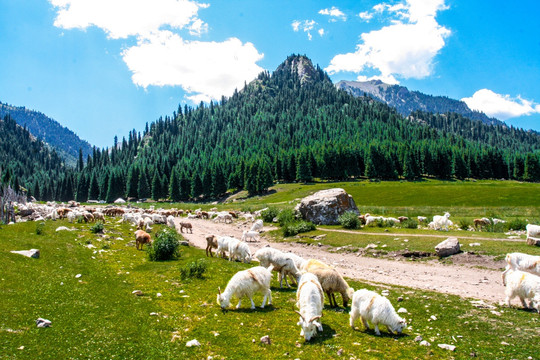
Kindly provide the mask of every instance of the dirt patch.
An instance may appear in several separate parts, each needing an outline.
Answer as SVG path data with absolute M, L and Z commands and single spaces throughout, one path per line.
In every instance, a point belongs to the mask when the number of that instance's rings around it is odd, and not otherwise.
M 292 252 L 307 259 L 315 258 L 332 265 L 338 269 L 344 276 L 366 282 L 403 286 L 452 294 L 467 298 L 483 299 L 492 302 L 500 302 L 504 300 L 504 289 L 501 279 L 501 263 L 486 256 L 480 256 L 470 253 L 464 253 L 448 258 L 452 262 L 444 263 L 439 260 L 419 261 L 412 261 L 401 256 L 396 256 L 393 260 L 386 258 L 377 258 L 362 256 L 362 252 L 330 252 L 328 246 L 319 246 L 315 243 L 311 244 L 288 242 L 274 242 L 263 234 L 258 242 L 248 243 L 252 253 L 262 247 L 268 245 L 286 252 Z M 243 230 L 248 230 L 252 223 L 240 222 L 229 224 L 215 223 L 210 220 L 190 219 L 193 226 L 193 234 L 184 234 L 185 238 L 189 240 L 192 245 L 204 249 L 206 245 L 205 236 L 211 234 L 222 236 L 227 235 L 241 239 Z M 273 229 L 268 227 L 263 229 L 267 231 Z

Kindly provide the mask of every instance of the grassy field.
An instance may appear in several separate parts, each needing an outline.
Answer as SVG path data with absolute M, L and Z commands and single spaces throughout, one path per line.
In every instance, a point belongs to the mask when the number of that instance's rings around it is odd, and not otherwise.
M 472 354 L 485 359 L 538 357 L 539 315 L 515 308 L 482 309 L 459 297 L 399 287 L 371 286 L 356 282 L 349 282 L 355 288 L 390 289 L 389 298 L 396 308 L 403 307 L 409 312 L 405 316 L 410 326 L 401 337 L 389 335 L 384 327 L 380 338 L 360 327 L 353 331 L 348 325 L 348 310 L 325 307 L 322 320 L 324 332 L 307 344 L 299 335 L 300 329 L 296 324 L 297 316 L 294 312 L 295 290 L 279 290 L 276 280 L 272 281 L 273 305 L 263 309 L 250 310 L 245 302 L 240 310 L 222 311 L 216 303 L 217 286 L 224 288 L 233 273 L 250 266 L 214 258 L 206 259 L 202 250 L 183 247 L 181 259 L 165 262 L 149 262 L 144 251 L 137 251 L 131 242 L 133 235 L 130 226 L 106 223 L 104 237 L 91 233 L 88 225 L 47 221 L 42 235 L 36 235 L 36 223 L 23 223 L 0 227 L 0 346 L 2 359 L 152 359 L 156 358 L 179 359 L 283 359 L 398 359 L 419 358 L 423 359 L 470 358 Z M 203 279 L 180 280 L 180 267 L 204 257 L 208 268 Z M 41 249 L 41 259 L 29 259 L 8 251 L 37 248 Z M 39 329 L 34 325 L 39 316 L 52 321 L 52 328 Z M 413 340 L 419 335 L 432 344 L 429 348 L 421 346 Z M 456 344 L 456 352 L 440 349 L 437 344 Z M 76 227 L 76 231 L 55 232 L 60 225 Z M 196 338 L 202 346 L 187 348 L 185 343 Z M 272 345 L 261 344 L 259 338 L 269 334 Z M 141 290 L 144 295 L 138 297 L 132 294 L 132 290 Z M 254 300 L 259 306 L 263 298 L 259 294 Z M 405 299 L 397 303 L 399 295 Z

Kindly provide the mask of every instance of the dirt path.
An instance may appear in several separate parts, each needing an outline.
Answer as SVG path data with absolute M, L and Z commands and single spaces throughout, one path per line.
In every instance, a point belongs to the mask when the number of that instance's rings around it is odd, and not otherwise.
M 502 284 L 500 271 L 473 268 L 465 266 L 447 265 L 436 263 L 415 262 L 398 259 L 394 260 L 380 259 L 360 256 L 356 253 L 332 253 L 327 251 L 325 247 L 313 246 L 296 243 L 271 243 L 263 237 L 256 243 L 249 243 L 252 253 L 268 244 L 283 251 L 290 251 L 307 259 L 314 258 L 321 260 L 336 267 L 344 276 L 364 281 L 395 285 L 399 285 L 457 295 L 462 297 L 486 300 L 497 303 L 504 300 L 504 288 Z M 233 236 L 240 239 L 243 231 L 249 228 L 252 224 L 222 224 L 207 220 L 189 219 L 193 226 L 193 234 L 182 234 L 194 246 L 205 249 L 206 245 L 205 236 L 209 234 Z M 177 223 L 181 220 L 177 219 Z

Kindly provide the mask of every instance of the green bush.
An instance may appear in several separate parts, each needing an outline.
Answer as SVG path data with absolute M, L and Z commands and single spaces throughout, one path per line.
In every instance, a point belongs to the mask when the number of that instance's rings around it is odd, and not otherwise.
M 103 222 L 99 221 L 92 226 L 91 225 L 90 231 L 93 233 L 98 233 L 103 232 L 104 228 Z
M 285 225 L 282 229 L 283 229 L 283 233 L 285 237 L 293 236 L 298 234 L 299 233 L 307 232 L 311 231 L 316 230 L 316 229 L 315 225 L 311 222 L 307 221 L 300 221 L 298 222 L 290 223 Z
M 277 216 L 278 222 L 281 227 L 285 226 L 287 224 L 292 223 L 296 220 L 294 215 L 293 210 L 289 209 L 283 209 L 285 210 L 281 210 Z
M 148 256 L 151 261 L 163 261 L 175 259 L 181 256 L 180 245 L 177 232 L 174 230 L 169 228 L 165 228 L 155 236 L 156 238 L 148 249 Z
M 472 222 L 469 220 L 462 218 L 458 220 L 458 225 L 461 230 L 468 230 L 471 225 L 472 227 Z
M 508 230 L 526 230 L 527 222 L 526 220 L 519 218 L 518 218 L 507 222 L 505 225 Z
M 412 219 L 408 219 L 400 223 L 399 226 L 401 228 L 413 229 L 417 229 L 418 227 L 418 223 L 416 220 Z
M 42 235 L 44 233 L 45 223 L 43 222 L 41 222 L 37 224 L 36 229 L 36 234 L 38 235 Z
M 203 278 L 203 274 L 206 272 L 207 268 L 207 264 L 205 260 L 203 259 L 198 259 L 198 260 L 191 262 L 184 266 L 180 268 L 181 278 L 183 280 L 194 277 L 197 278 Z
M 276 208 L 274 207 L 270 207 L 265 210 L 261 212 L 261 216 L 264 222 L 268 222 L 269 223 L 273 222 L 273 219 L 278 216 L 279 212 L 280 211 Z
M 351 211 L 348 211 L 338 217 L 338 220 L 341 226 L 347 229 L 356 229 L 360 228 L 361 222 L 356 213 Z

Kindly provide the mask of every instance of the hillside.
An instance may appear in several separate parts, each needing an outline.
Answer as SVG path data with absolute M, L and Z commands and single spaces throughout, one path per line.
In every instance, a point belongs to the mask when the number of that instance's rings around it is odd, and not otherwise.
M 344 90 L 355 96 L 364 96 L 364 94 L 368 94 L 396 109 L 401 115 L 406 116 L 417 110 L 434 113 L 446 113 L 450 112 L 459 114 L 470 119 L 482 121 L 483 123 L 495 125 L 504 125 L 504 123 L 481 112 L 471 110 L 465 102 L 442 96 L 435 96 L 424 94 L 418 91 L 410 91 L 406 87 L 398 85 L 390 85 L 378 80 L 371 80 L 366 82 L 354 81 L 341 81 L 336 84 L 336 88 Z
M 57 121 L 48 117 L 43 113 L 27 109 L 24 107 L 17 107 L 6 104 L 0 103 L 0 119 L 8 114 L 20 125 L 28 130 L 34 136 L 41 139 L 55 148 L 59 155 L 66 159 L 66 163 L 74 166 L 79 153 L 79 149 L 82 149 L 84 159 L 92 153 L 92 146 L 86 141 L 79 138 L 74 132 L 58 123 Z

